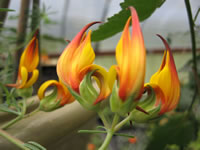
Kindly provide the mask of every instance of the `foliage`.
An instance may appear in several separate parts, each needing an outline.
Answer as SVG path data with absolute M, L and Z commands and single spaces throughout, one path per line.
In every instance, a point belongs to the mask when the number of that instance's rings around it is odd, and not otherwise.
M 195 119 L 192 117 L 188 118 L 188 116 L 184 114 L 176 114 L 172 116 L 171 116 L 166 124 L 162 125 L 158 125 L 153 131 L 151 138 L 147 146 L 146 150 L 150 150 L 155 149 L 164 150 L 165 148 L 168 144 L 170 145 L 175 144 L 181 147 L 187 146 L 191 141 L 195 139 L 196 135 L 195 136 L 196 132 L 197 126 Z
M 120 5 L 122 9 L 119 13 L 109 18 L 108 17 L 108 21 L 102 25 L 100 25 L 98 29 L 92 32 L 92 40 L 94 41 L 98 41 L 103 40 L 114 35 L 119 32 L 122 31 L 127 20 L 130 15 L 130 12 L 126 9 L 130 6 L 132 6 L 137 10 L 140 21 L 142 21 L 146 19 L 151 16 L 152 13 L 159 7 L 163 4 L 165 0 L 125 0 L 124 2 L 120 4 Z

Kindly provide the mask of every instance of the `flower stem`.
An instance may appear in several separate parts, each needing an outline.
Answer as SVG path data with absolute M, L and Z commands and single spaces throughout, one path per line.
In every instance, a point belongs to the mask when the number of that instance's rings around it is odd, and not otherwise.
M 22 101 L 22 109 L 20 115 L 7 123 L 2 126 L 1 128 L 5 130 L 6 129 L 14 124 L 23 118 L 26 112 L 26 101 L 24 98 Z
M 23 117 L 26 117 L 24 118 L 29 117 L 35 114 L 40 111 L 40 107 L 37 107 L 37 108 L 28 114 Z
M 117 114 L 115 114 L 112 124 L 112 127 L 113 129 L 118 122 L 119 120 L 119 115 Z
M 14 137 L 13 137 L 9 134 L 1 129 L 0 130 L 0 136 L 4 137 L 5 138 L 12 143 L 15 144 L 15 145 L 23 150 L 29 150 L 29 149 L 25 147 L 23 142 L 18 139 L 17 139 Z
M 190 3 L 190 0 L 185 0 L 186 12 L 187 10 L 189 24 L 190 28 L 191 39 L 192 47 L 193 63 L 193 71 L 196 82 L 196 86 L 195 88 L 197 89 L 199 96 L 200 94 L 200 82 L 197 72 L 197 66 L 196 51 L 196 43 L 195 38 L 196 40 L 195 36 L 194 25 L 192 14 Z M 194 103 L 192 100 L 191 108 L 192 108 L 192 107 Z M 189 109 L 191 110 L 193 109 Z
M 130 121 L 130 116 L 127 116 L 126 118 L 117 124 L 114 128 L 114 132 L 118 131 L 119 129 L 129 121 Z
M 106 128 L 109 128 L 110 126 L 105 117 L 103 113 L 102 112 L 98 112 L 98 114 L 101 119 L 103 123 Z
M 106 150 L 112 138 L 114 132 L 111 130 L 107 130 L 107 134 L 106 138 L 101 146 L 98 150 Z

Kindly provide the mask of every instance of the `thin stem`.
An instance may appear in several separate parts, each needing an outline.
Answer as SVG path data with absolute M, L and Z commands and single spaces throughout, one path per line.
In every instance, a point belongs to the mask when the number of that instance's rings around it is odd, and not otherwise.
M 119 129 L 129 121 L 130 121 L 130 117 L 129 116 L 127 117 L 116 125 L 114 129 L 114 132 L 118 131 Z
M 25 147 L 23 142 L 18 139 L 17 139 L 14 137 L 13 137 L 9 134 L 1 129 L 0 130 L 0 136 L 4 137 L 6 139 L 17 146 L 18 147 L 22 149 L 23 150 L 29 150 L 29 149 Z
M 195 101 L 197 94 L 197 89 L 196 87 L 194 94 L 192 98 L 192 101 L 188 109 L 189 114 L 192 110 L 193 105 Z
M 102 112 L 98 112 L 98 114 L 102 121 L 105 127 L 108 128 L 110 127 L 110 125 L 107 121 L 103 113 Z
M 191 38 L 192 46 L 193 63 L 193 71 L 196 82 L 196 87 L 194 88 L 196 88 L 199 95 L 200 95 L 200 82 L 199 78 L 197 74 L 197 67 L 196 52 L 196 43 L 195 38 L 196 40 L 195 36 L 194 25 L 192 14 L 190 3 L 190 1 L 189 0 L 185 0 L 185 4 L 188 16 L 189 23 L 190 29 Z M 193 100 L 192 103 L 194 103 Z
M 119 121 L 119 116 L 120 115 L 116 114 L 115 113 L 114 118 L 112 123 L 112 127 L 110 128 L 114 128 L 115 126 Z
M 198 9 L 193 21 L 194 23 L 194 25 L 200 12 L 200 8 Z
M 31 116 L 35 114 L 40 111 L 40 107 L 37 107 L 35 110 L 24 116 L 26 118 Z
M 109 130 L 108 129 L 106 138 L 103 143 L 99 149 L 100 150 L 106 150 L 111 140 L 113 135 L 113 131 L 111 130 Z
M 1 128 L 5 130 L 6 129 L 14 124 L 23 118 L 26 112 L 26 101 L 24 98 L 22 101 L 22 109 L 20 115 L 14 119 L 10 121 L 1 127 Z

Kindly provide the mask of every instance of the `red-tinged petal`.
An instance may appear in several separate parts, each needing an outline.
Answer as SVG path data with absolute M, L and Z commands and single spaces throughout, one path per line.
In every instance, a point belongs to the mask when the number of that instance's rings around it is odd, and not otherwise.
M 97 98 L 94 103 L 94 105 L 107 98 L 111 92 L 110 86 L 111 88 L 110 81 L 108 81 L 109 77 L 108 79 L 108 73 L 103 67 L 93 64 L 91 65 L 86 67 L 80 72 L 82 75 L 87 73 L 88 72 L 95 70 L 96 70 L 92 75 L 97 81 L 98 85 L 100 89 L 100 92 Z
M 19 69 L 22 66 L 26 67 L 26 68 L 28 72 L 32 72 L 33 70 L 37 68 L 39 61 L 38 43 L 38 38 L 37 40 L 36 34 L 29 43 L 22 54 L 20 60 Z
M 139 23 L 139 20 L 136 11 L 133 7 L 130 7 L 131 12 L 131 16 L 128 20 L 126 24 L 121 38 L 116 48 L 116 59 L 118 64 L 117 69 L 118 76 L 119 80 L 119 95 L 122 100 L 126 100 L 127 97 L 133 95 L 131 94 L 135 94 L 138 99 L 141 95 L 143 90 L 144 79 L 145 75 L 145 69 L 146 53 L 144 45 L 144 42 L 142 34 Z M 130 38 L 129 27 L 130 21 L 132 18 L 132 33 Z
M 38 91 L 38 96 L 41 101 L 45 96 L 45 93 L 48 87 L 52 86 L 56 86 L 57 90 L 57 97 L 55 101 L 61 100 L 60 101 L 60 105 L 62 106 L 66 104 L 70 103 L 74 101 L 74 99 L 67 89 L 62 83 L 55 80 L 49 80 L 45 82 L 40 86 L 40 87 Z
M 166 100 L 164 94 L 164 93 L 161 88 L 157 85 L 156 84 L 148 83 L 149 84 L 145 84 L 145 91 L 146 89 L 149 95 L 150 90 L 149 85 L 152 89 L 153 88 L 154 91 L 156 96 L 155 98 L 156 98 L 155 102 L 155 106 L 157 106 L 161 105 L 161 108 L 159 113 L 160 115 L 164 113 L 164 111 L 165 113 L 167 109 Z
M 90 31 L 87 36 L 85 36 L 85 32 L 88 28 L 94 24 L 98 23 L 100 22 L 92 22 L 84 27 L 68 45 L 63 52 L 60 57 L 57 64 L 57 73 L 59 77 L 62 81 L 64 83 L 71 86 L 75 91 L 79 92 L 79 89 L 78 89 L 80 82 L 82 79 L 80 75 L 79 74 L 81 69 L 82 69 L 93 62 L 95 56 L 93 50 L 91 46 L 91 42 L 90 38 L 91 34 Z
M 167 112 L 175 108 L 179 101 L 180 93 L 180 84 L 174 61 L 173 56 L 169 47 L 169 46 L 165 40 L 165 39 L 158 35 L 161 39 L 165 45 L 166 49 L 166 51 L 163 58 L 163 61 L 160 68 L 152 77 L 150 81 L 150 84 L 155 84 L 160 87 L 161 90 L 163 91 L 164 95 L 166 101 L 164 105 L 165 109 L 166 110 L 161 113 Z

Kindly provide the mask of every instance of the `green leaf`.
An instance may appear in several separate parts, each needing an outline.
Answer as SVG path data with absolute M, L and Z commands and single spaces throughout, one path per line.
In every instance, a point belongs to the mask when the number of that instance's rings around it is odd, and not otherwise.
M 6 106 L 8 105 L 2 104 L 0 106 L 0 111 L 5 112 L 11 113 L 17 115 L 19 115 L 19 113 L 14 110 L 11 109 Z
M 194 119 L 190 118 L 189 117 L 182 114 L 177 114 L 179 115 L 174 115 L 172 119 L 171 117 L 166 124 L 161 126 L 158 126 L 153 132 L 150 140 L 147 146 L 146 150 L 164 150 L 167 145 L 170 145 L 175 144 L 179 146 L 186 146 L 195 138 L 196 128 L 196 122 Z
M 0 12 L 12 11 L 16 11 L 15 10 L 6 8 L 0 8 Z
M 46 148 L 35 142 L 31 141 L 30 141 L 26 143 L 25 142 L 24 146 L 32 150 L 46 150 Z
M 125 0 L 124 2 L 120 4 L 120 5 L 122 9 L 119 13 L 109 18 L 108 17 L 108 21 L 102 25 L 100 25 L 98 29 L 92 32 L 92 40 L 94 41 L 98 41 L 103 40 L 114 35 L 119 32 L 122 31 L 127 20 L 130 15 L 130 10 L 126 10 L 129 6 L 133 6 L 137 11 L 139 18 L 140 21 L 142 21 L 146 19 L 151 16 L 152 13 L 159 7 L 163 4 L 165 0 Z
M 106 131 L 96 130 L 79 130 L 78 133 L 106 133 L 104 134 L 108 133 Z M 130 138 L 134 138 L 134 136 L 128 134 L 120 133 L 114 133 L 113 135 L 126 137 Z

